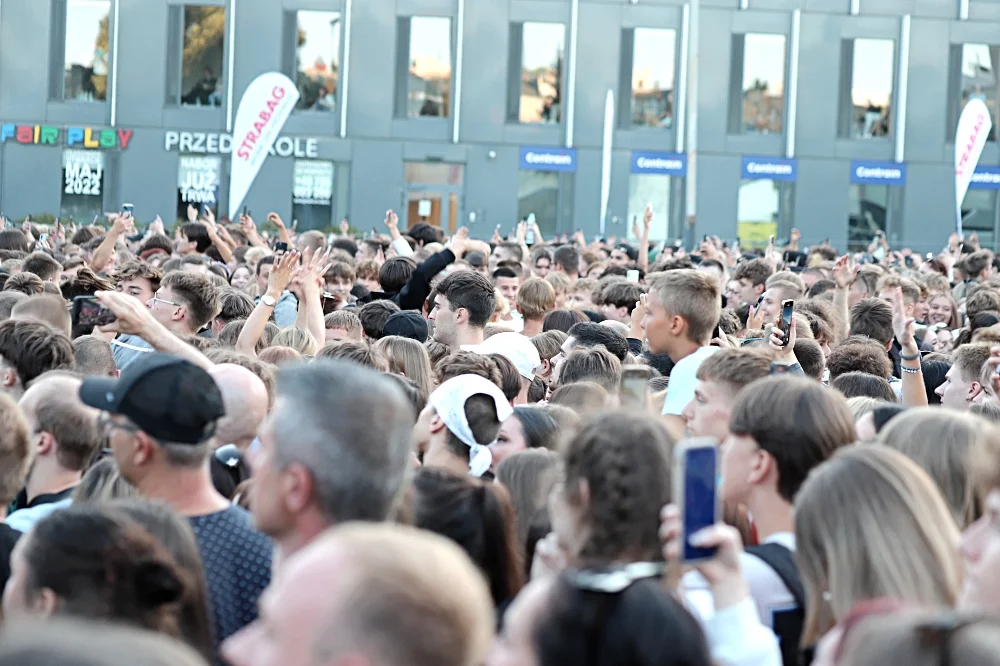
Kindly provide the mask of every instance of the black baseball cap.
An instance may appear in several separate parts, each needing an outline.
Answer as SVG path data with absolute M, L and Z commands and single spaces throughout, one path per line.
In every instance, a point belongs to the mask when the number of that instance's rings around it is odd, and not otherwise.
M 216 423 L 225 413 L 222 395 L 212 377 L 203 369 L 179 357 L 158 353 L 146 353 L 141 355 L 122 372 L 119 379 L 88 378 L 83 381 L 79 393 L 81 401 L 88 406 L 114 414 L 125 416 L 151 437 L 164 442 L 195 445 L 203 443 L 214 435 Z
M 426 342 L 428 335 L 428 327 L 427 323 L 419 312 L 412 310 L 406 310 L 394 313 L 388 318 L 383 329 L 383 336 L 398 336 L 410 338 L 422 343 Z

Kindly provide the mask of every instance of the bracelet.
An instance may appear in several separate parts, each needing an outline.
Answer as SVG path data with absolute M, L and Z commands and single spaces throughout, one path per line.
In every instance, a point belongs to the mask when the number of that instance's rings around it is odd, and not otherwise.
M 901 369 L 904 373 L 911 374 L 920 374 L 922 370 L 923 369 L 919 367 L 917 368 L 911 368 L 901 367 Z
M 921 358 L 921 354 L 919 352 L 914 355 L 907 355 L 900 352 L 900 360 L 908 361 L 917 360 Z

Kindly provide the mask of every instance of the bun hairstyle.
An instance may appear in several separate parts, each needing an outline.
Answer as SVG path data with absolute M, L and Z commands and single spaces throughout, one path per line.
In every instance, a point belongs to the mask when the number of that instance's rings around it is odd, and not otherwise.
M 53 591 L 58 599 L 57 614 L 123 622 L 180 638 L 180 604 L 190 593 L 193 583 L 162 544 L 119 509 L 94 506 L 72 506 L 43 518 L 28 536 L 24 553 L 29 568 L 25 596 L 32 600 L 43 588 Z

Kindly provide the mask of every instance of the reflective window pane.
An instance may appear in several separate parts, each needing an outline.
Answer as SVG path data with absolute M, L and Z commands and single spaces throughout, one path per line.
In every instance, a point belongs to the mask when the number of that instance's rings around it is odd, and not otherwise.
M 561 123 L 563 71 L 565 58 L 565 37 L 566 27 L 562 24 L 550 23 L 524 23 L 522 35 L 520 109 L 519 120 L 523 123 Z
M 336 112 L 340 62 L 341 14 L 337 12 L 319 11 L 298 11 L 297 16 L 296 68 L 296 82 L 300 95 L 296 108 L 300 110 L 310 110 L 328 112 Z
M 744 180 L 740 182 L 738 197 L 738 235 L 743 248 L 766 247 L 771 236 L 777 236 L 781 196 L 780 183 L 772 180 Z
M 879 231 L 886 233 L 889 207 L 890 187 L 882 185 L 851 185 L 849 191 L 849 219 L 848 224 L 849 230 L 848 247 L 849 251 L 865 251 Z
M 885 39 L 854 39 L 853 44 L 853 66 L 851 84 L 851 97 L 853 109 L 852 138 L 868 138 L 885 137 L 891 135 L 891 109 L 895 66 L 894 41 Z
M 60 216 L 70 216 L 84 223 L 89 223 L 95 216 L 103 215 L 104 174 L 105 170 L 104 153 L 96 150 L 81 150 L 65 149 L 63 153 L 63 190 L 61 198 Z
M 967 234 L 974 232 L 978 234 L 981 248 L 995 248 L 996 238 L 995 224 L 998 190 L 970 189 L 965 196 L 962 206 L 963 231 Z
M 672 126 L 673 120 L 676 32 L 672 30 L 637 28 L 634 32 L 634 41 L 632 67 L 632 125 L 668 128 Z
M 671 180 L 670 176 L 643 174 L 632 174 L 629 181 L 629 195 L 626 221 L 629 239 L 633 241 L 632 228 L 633 222 L 637 222 L 642 229 L 642 219 L 647 205 L 651 205 L 654 215 L 650 230 L 650 241 L 662 241 L 668 238 L 670 203 L 670 190 Z
M 190 5 L 184 7 L 183 18 L 183 43 L 181 97 L 183 105 L 221 106 L 222 98 L 221 76 L 224 61 L 225 9 L 220 7 Z
M 742 82 L 742 131 L 748 133 L 779 133 L 783 131 L 786 57 L 786 39 L 784 35 L 766 34 L 745 34 L 744 39 Z
M 409 184 L 426 184 L 448 186 L 459 186 L 463 184 L 464 169 L 462 165 L 445 163 L 407 162 L 404 165 L 404 174 L 405 182 Z
M 181 155 L 179 159 L 177 193 L 177 219 L 187 221 L 187 205 L 194 205 L 202 214 L 207 207 L 218 215 L 219 200 L 223 178 L 222 156 Z
M 558 223 L 559 187 L 559 174 L 554 172 L 520 171 L 518 181 L 518 208 L 517 219 L 522 220 L 528 219 L 529 215 L 533 214 L 540 231 L 546 239 L 556 234 Z
M 407 117 L 448 117 L 450 113 L 450 102 L 452 71 L 451 19 L 440 17 L 412 17 L 410 21 L 410 34 L 409 73 L 407 86 L 408 96 Z
M 299 159 L 295 161 L 294 170 L 293 197 L 293 219 L 298 220 L 298 229 L 324 229 L 332 225 L 334 181 L 334 164 L 328 161 Z
M 983 44 L 964 44 L 961 49 L 961 95 L 960 106 L 956 115 L 956 122 L 966 103 L 972 99 L 981 99 L 989 109 L 994 122 L 988 140 L 997 140 L 1000 113 L 998 113 L 998 72 L 997 68 L 1000 61 L 1000 47 Z
M 110 0 L 69 0 L 67 5 L 66 24 L 64 99 L 70 101 L 94 102 L 106 100 L 108 67 Z

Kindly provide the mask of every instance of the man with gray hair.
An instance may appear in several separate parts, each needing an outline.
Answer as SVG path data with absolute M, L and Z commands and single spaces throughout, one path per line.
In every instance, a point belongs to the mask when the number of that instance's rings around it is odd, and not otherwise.
M 261 447 L 254 461 L 255 475 L 251 493 L 251 506 L 257 528 L 274 539 L 283 559 L 315 540 L 328 526 L 349 521 L 386 521 L 393 511 L 411 456 L 411 434 L 415 419 L 412 407 L 397 384 L 384 375 L 347 361 L 320 359 L 306 365 L 287 366 L 278 372 L 275 407 L 259 430 Z

